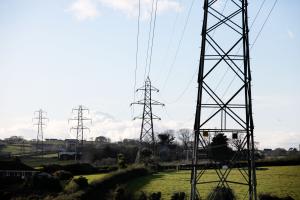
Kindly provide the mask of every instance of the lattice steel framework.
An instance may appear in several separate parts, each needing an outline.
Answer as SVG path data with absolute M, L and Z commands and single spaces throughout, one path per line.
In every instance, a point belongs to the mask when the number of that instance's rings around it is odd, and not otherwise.
M 248 19 L 247 0 L 232 0 L 226 1 L 227 5 L 227 10 L 219 11 L 220 3 L 225 1 L 213 0 L 204 0 L 204 11 L 201 48 L 198 78 L 198 89 L 196 111 L 194 126 L 194 133 L 193 156 L 191 176 L 191 192 L 190 199 L 193 200 L 200 198 L 216 199 L 216 192 L 210 193 L 204 189 L 209 187 L 211 189 L 218 187 L 234 189 L 235 185 L 239 185 L 239 190 L 244 194 L 238 194 L 250 200 L 257 200 L 256 187 L 256 173 L 255 169 L 253 125 L 251 96 L 251 76 L 249 54 Z M 210 144 L 210 137 L 212 134 L 217 135 L 222 133 L 227 136 L 232 135 L 232 144 L 237 144 L 230 159 L 223 161 L 218 161 L 212 157 L 210 153 L 213 147 Z
M 93 121 L 89 118 L 84 117 L 84 113 L 86 112 L 89 113 L 89 109 L 88 109 L 81 105 L 79 105 L 78 108 L 74 108 L 72 109 L 72 113 L 76 115 L 72 118 L 68 120 L 71 121 L 76 121 L 76 125 L 72 127 L 71 127 L 70 131 L 74 130 L 76 131 L 76 135 L 75 154 L 75 160 L 77 160 L 77 157 L 82 149 L 84 140 L 84 131 L 86 130 L 90 131 L 90 129 L 86 126 L 84 125 L 84 121 L 88 121 L 92 122 Z
M 37 130 L 36 147 L 36 151 L 38 154 L 39 150 L 43 156 L 44 150 L 44 128 L 46 125 L 46 121 L 49 119 L 45 117 L 46 113 L 46 112 L 41 109 L 38 109 L 40 110 L 34 112 L 35 118 L 34 116 L 33 121 L 35 121 L 35 124 L 33 125 L 37 126 Z
M 152 106 L 157 105 L 164 106 L 164 104 L 152 99 L 152 92 L 159 92 L 159 90 L 153 86 L 152 87 L 151 82 L 149 76 L 145 81 L 145 85 L 140 88 L 136 90 L 136 92 L 141 91 L 145 92 L 144 93 L 144 97 L 143 99 L 133 103 L 131 105 L 137 104 L 139 105 L 143 105 L 143 114 L 138 117 L 133 118 L 136 119 L 142 119 L 141 129 L 140 134 L 140 139 L 139 137 L 140 143 L 140 148 L 146 145 L 147 146 L 155 153 L 155 139 L 153 125 L 153 120 L 157 119 L 160 120 L 162 119 L 154 114 L 153 114 L 152 110 Z

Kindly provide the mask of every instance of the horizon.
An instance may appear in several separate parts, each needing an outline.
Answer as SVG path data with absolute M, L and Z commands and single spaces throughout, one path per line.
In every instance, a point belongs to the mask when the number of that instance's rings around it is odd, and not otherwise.
M 74 133 L 70 133 L 68 119 L 72 117 L 71 110 L 81 104 L 89 108 L 93 123 L 88 125 L 92 131 L 86 135 L 87 139 L 101 135 L 110 138 L 114 141 L 139 137 L 141 121 L 137 120 L 133 121 L 133 117 L 141 113 L 143 108 L 135 105 L 133 110 L 128 106 L 134 101 L 135 63 L 137 25 L 137 2 L 122 0 L 54 0 L 42 1 L 31 0 L 25 1 L 11 0 L 0 2 L 0 44 L 0 71 L 1 75 L 0 84 L 1 97 L 0 102 L 0 138 L 7 138 L 14 135 L 21 136 L 27 139 L 36 137 L 36 130 L 32 122 L 35 111 L 41 108 L 48 113 L 49 123 L 45 129 L 44 138 L 74 138 Z M 258 33 L 275 1 L 267 1 L 250 31 L 250 43 L 256 42 L 251 52 L 251 62 L 253 82 L 254 136 L 261 149 L 281 147 L 287 149 L 291 147 L 299 148 L 300 141 L 299 114 L 300 86 L 297 82 L 300 71 L 300 38 L 300 26 L 297 21 L 300 17 L 298 10 L 300 2 L 288 3 L 284 1 L 279 1 L 261 33 Z M 152 66 L 150 76 L 153 85 L 161 91 L 153 97 L 167 105 L 163 108 L 155 106 L 154 111 L 163 120 L 154 122 L 154 129 L 156 133 L 169 129 L 177 130 L 181 128 L 192 129 L 196 104 L 196 78 L 200 49 L 202 18 L 202 1 L 198 0 L 187 2 L 180 0 L 166 0 L 159 6 L 157 19 L 156 36 L 154 41 Z M 142 0 L 140 47 L 138 62 L 136 87 L 142 87 L 145 75 L 144 68 L 149 19 L 150 5 L 147 0 Z M 253 1 L 249 4 L 249 24 L 253 21 L 260 3 Z M 224 0 L 218 6 L 223 7 Z M 139 93 L 135 100 L 140 99 Z

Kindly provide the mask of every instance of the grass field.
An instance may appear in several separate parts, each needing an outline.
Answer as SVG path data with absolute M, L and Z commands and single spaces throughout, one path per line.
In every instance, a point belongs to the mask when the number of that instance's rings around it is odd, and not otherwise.
M 288 166 L 286 167 L 268 167 L 263 170 L 257 170 L 257 179 L 258 185 L 257 187 L 258 193 L 269 193 L 280 196 L 284 196 L 289 195 L 295 199 L 300 200 L 300 166 Z M 178 192 L 182 191 L 189 194 L 190 190 L 189 179 L 190 181 L 190 171 L 180 171 L 178 172 L 163 172 L 144 177 L 138 178 L 131 182 L 127 185 L 128 189 L 138 194 L 138 191 L 143 191 L 147 193 L 156 192 L 161 191 L 163 199 L 169 199 L 174 192 Z M 247 186 L 232 184 L 229 186 L 232 187 L 238 199 L 247 199 L 245 195 L 247 190 Z M 198 188 L 205 198 L 209 192 L 215 185 L 214 184 L 206 185 L 202 185 Z M 232 170 L 229 180 L 234 181 L 242 181 L 242 178 L 237 170 Z M 212 180 L 216 180 L 216 173 L 212 170 L 208 170 L 210 171 L 205 172 L 205 177 L 204 181 Z
M 29 144 L 21 145 L 23 144 L 13 144 L 9 145 L 5 145 L 0 151 L 1 152 L 10 153 L 14 155 L 18 155 L 24 153 L 28 153 L 32 151 L 32 146 Z
M 101 174 L 97 174 L 85 175 L 81 175 L 84 177 L 88 179 L 88 183 L 90 183 L 94 181 L 99 180 L 108 175 L 109 174 L 102 173 Z M 77 178 L 81 176 L 76 176 L 73 178 Z
M 49 156 L 45 155 L 44 157 L 38 156 L 31 157 L 21 158 L 22 162 L 32 167 L 38 167 L 42 165 L 57 164 L 61 165 L 72 164 L 76 162 L 73 160 L 58 160 L 58 158 L 57 157 Z

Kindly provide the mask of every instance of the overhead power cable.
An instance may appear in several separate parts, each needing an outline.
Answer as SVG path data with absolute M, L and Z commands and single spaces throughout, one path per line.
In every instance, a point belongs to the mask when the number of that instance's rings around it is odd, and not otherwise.
M 179 51 L 181 47 L 185 32 L 186 32 L 186 30 L 190 17 L 191 11 L 193 7 L 195 0 L 192 0 L 185 22 L 184 26 L 181 33 L 180 39 L 178 43 L 174 57 L 172 62 L 169 68 L 165 81 L 163 85 L 162 90 L 164 90 L 164 89 L 172 71 L 174 67 Z
M 178 21 L 179 15 L 180 12 L 176 12 L 176 14 L 174 22 L 172 26 L 172 27 L 171 31 L 169 35 L 170 35 L 168 43 L 166 50 L 166 51 L 163 56 L 162 66 L 165 66 L 166 64 L 167 59 L 169 55 L 170 49 L 174 36 L 175 30 L 176 30 L 176 26 Z M 179 0 L 178 3 L 181 4 L 182 0 Z
M 275 0 L 275 1 L 272 7 L 267 16 L 267 17 L 264 22 L 260 30 L 259 31 L 259 32 L 255 38 L 253 43 L 251 47 L 251 49 L 252 49 L 260 35 L 261 35 L 262 31 L 264 28 L 271 15 L 271 14 L 273 11 L 278 1 L 279 0 Z
M 182 98 L 193 82 L 194 79 L 198 71 L 198 69 L 197 69 L 194 74 L 193 74 L 191 79 L 189 81 L 184 89 L 177 98 L 173 101 L 168 103 L 168 104 L 172 104 L 177 102 Z M 226 8 L 228 1 L 229 0 L 226 0 L 226 1 L 223 8 L 221 12 L 223 14 Z M 213 37 L 215 33 L 215 31 L 214 29 L 212 36 Z M 207 50 L 208 48 L 210 46 L 207 46 Z M 191 8 L 193 5 L 192 3 Z
M 254 46 L 255 45 L 263 30 L 273 11 L 278 1 L 279 0 L 275 0 L 274 3 L 267 16 L 263 23 L 263 24 L 260 29 L 254 40 L 254 41 L 251 46 L 250 48 L 250 52 Z M 233 83 L 236 77 L 236 73 L 235 75 L 231 81 L 228 86 L 225 90 L 223 96 L 224 97 Z
M 153 17 L 154 5 L 155 0 L 152 0 L 151 12 L 150 19 L 149 29 L 148 36 L 147 49 L 146 56 L 146 60 L 144 72 L 144 78 L 146 81 L 146 76 L 148 63 L 149 55 L 150 44 L 151 40 L 152 26 Z
M 147 76 L 149 76 L 151 68 L 152 56 L 153 48 L 154 44 L 155 30 L 156 24 L 157 10 L 158 0 L 156 0 L 155 8 L 154 17 L 153 27 L 152 32 L 152 36 L 151 45 L 150 54 L 149 63 Z
M 134 92 L 133 97 L 133 102 L 135 102 L 136 94 L 135 90 L 136 90 L 137 73 L 138 63 L 139 46 L 139 42 L 140 28 L 140 24 L 141 8 L 141 0 L 138 0 L 138 14 L 137 27 L 136 44 L 135 64 L 134 77 L 134 83 L 133 94 Z M 132 106 L 132 118 L 134 114 L 134 106 Z

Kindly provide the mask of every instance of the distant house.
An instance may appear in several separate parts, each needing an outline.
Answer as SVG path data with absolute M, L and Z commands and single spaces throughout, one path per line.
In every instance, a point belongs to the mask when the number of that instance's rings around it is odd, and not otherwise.
M 75 152 L 76 148 L 77 143 L 78 145 L 78 140 L 74 139 L 66 139 L 65 142 L 65 151 L 71 152 Z
M 24 178 L 29 177 L 33 175 L 38 172 L 38 171 L 31 167 L 26 165 L 23 163 L 18 159 L 6 159 L 4 160 L 0 160 L 0 177 L 19 177 Z
M 264 149 L 263 151 L 263 155 L 266 156 L 271 156 L 272 154 L 272 149 Z

